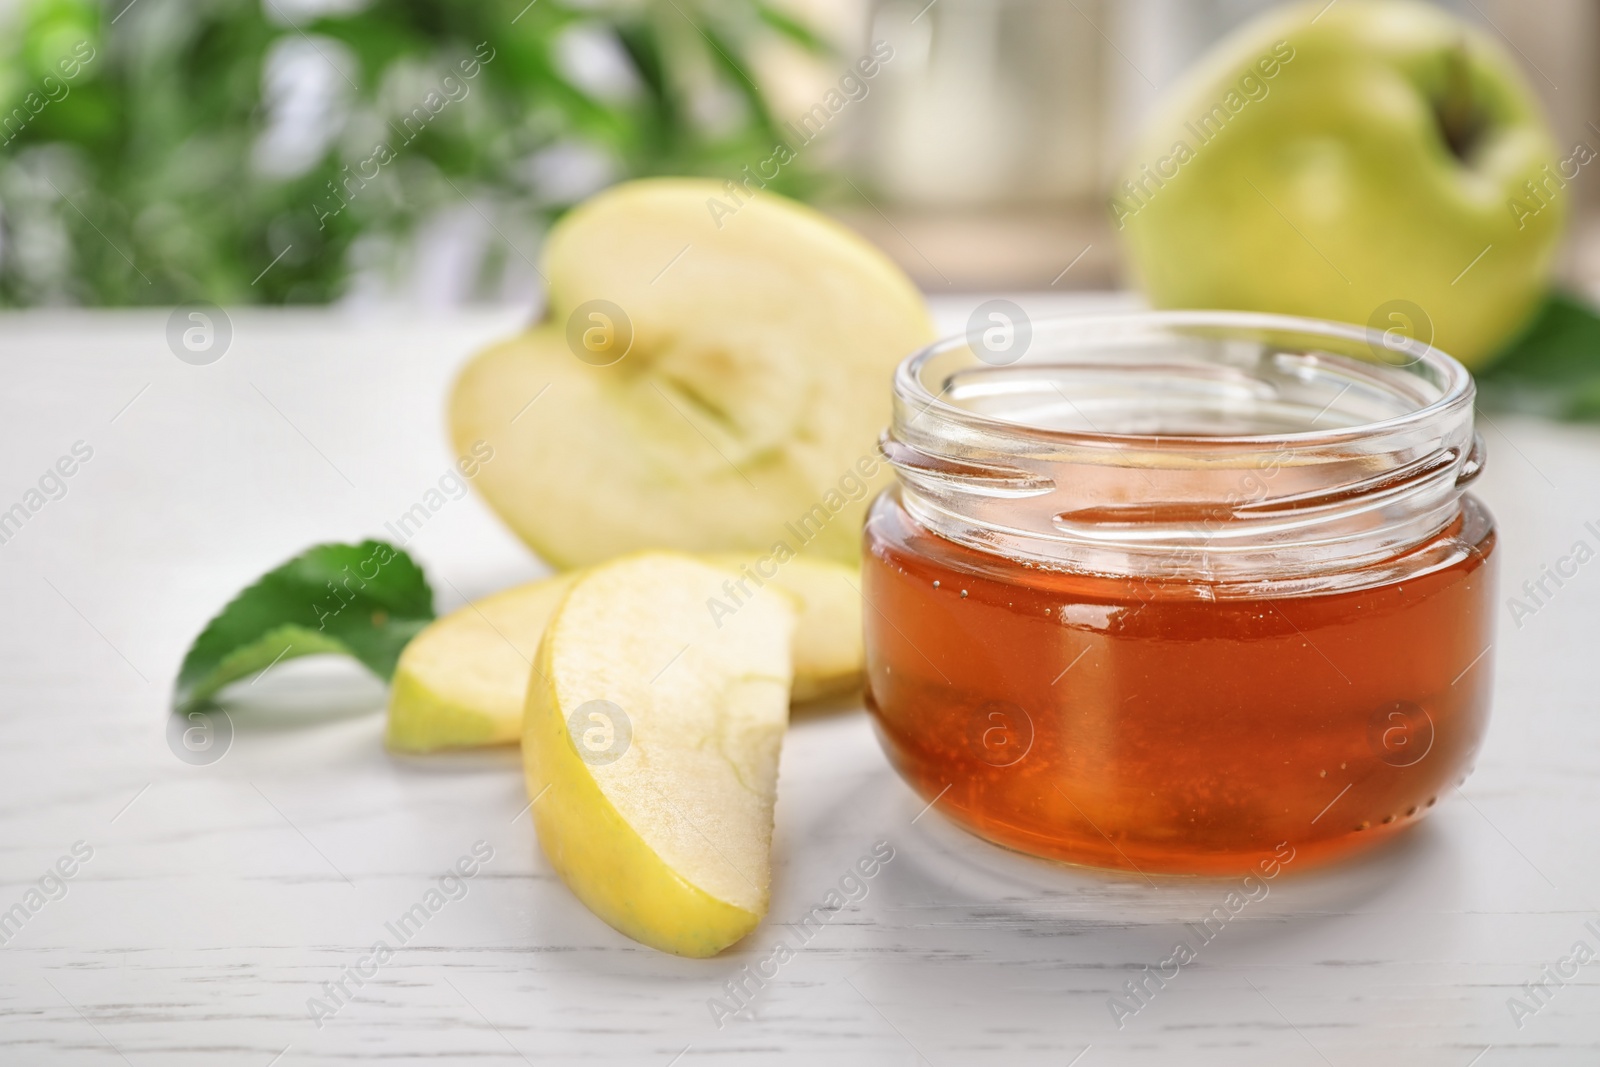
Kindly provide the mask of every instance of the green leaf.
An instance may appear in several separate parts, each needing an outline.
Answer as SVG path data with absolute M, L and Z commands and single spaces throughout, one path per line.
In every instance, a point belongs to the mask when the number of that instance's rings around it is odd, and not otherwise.
M 358 544 L 331 543 L 314 546 L 270 571 L 231 600 L 205 627 L 188 651 L 180 668 L 174 698 L 175 709 L 181 712 L 200 704 L 225 686 L 288 659 L 324 652 L 349 655 L 386 681 L 391 677 L 403 646 L 434 617 L 433 594 L 420 567 L 401 549 L 382 541 L 368 540 Z
M 1481 397 L 1486 406 L 1576 420 L 1600 420 L 1600 316 L 1587 302 L 1563 293 L 1552 291 L 1527 328 L 1477 377 Z
M 760 47 L 784 40 L 815 50 L 826 42 L 770 0 L 676 0 L 660 2 L 383 0 L 317 6 L 290 25 L 273 5 L 244 0 L 106 4 L 99 0 L 22 0 L 0 34 L 0 116 L 9 116 L 82 45 L 79 74 L 22 127 L 0 131 L 0 306 L 88 303 L 165 306 L 200 299 L 220 304 L 326 302 L 346 291 L 355 273 L 384 270 L 400 278 L 418 262 L 421 228 L 465 193 L 491 205 L 494 229 L 544 226 L 569 206 L 560 188 L 531 181 L 527 161 L 553 147 L 580 143 L 615 164 L 619 178 L 658 174 L 729 176 L 767 155 L 785 135 L 757 87 L 744 77 Z M 308 37 L 340 69 L 337 134 L 323 143 L 271 90 L 274 58 L 286 43 L 300 48 Z M 624 99 L 595 98 L 563 75 L 561 35 L 577 23 L 616 34 L 639 69 L 640 91 Z M 263 134 L 293 130 L 320 153 L 291 172 L 258 166 Z M 499 292 L 514 253 L 503 236 L 464 269 L 479 296 Z M 748 105 L 731 125 L 710 128 L 697 118 L 695 102 L 706 88 L 738 92 Z M 789 195 L 815 195 L 810 158 L 785 167 L 771 188 Z M 41 227 L 62 247 L 47 257 L 16 254 Z M 420 106 L 439 117 L 413 138 L 403 123 Z M 368 265 L 353 251 L 370 238 L 386 253 Z M 378 143 L 386 144 L 399 162 L 376 162 Z M 449 98 L 441 113 L 426 101 Z

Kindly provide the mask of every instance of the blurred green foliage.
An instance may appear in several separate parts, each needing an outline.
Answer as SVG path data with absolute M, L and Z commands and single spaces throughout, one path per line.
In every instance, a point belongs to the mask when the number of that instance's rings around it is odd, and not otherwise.
M 824 54 L 827 44 L 763 0 L 641 0 L 611 3 L 530 0 L 322 0 L 313 10 L 298 0 L 27 0 L 0 34 L 0 305 L 324 302 L 344 294 L 356 268 L 397 275 L 416 267 L 417 233 L 443 212 L 467 210 L 486 223 L 489 240 L 473 269 L 475 291 L 490 292 L 507 268 L 535 255 L 539 233 L 550 218 L 606 180 L 660 173 L 730 175 L 771 153 L 779 125 L 752 79 L 756 51 L 776 41 Z M 772 186 L 793 196 L 808 191 L 805 172 L 788 167 Z
M 1551 292 L 1524 330 L 1484 369 L 1476 373 L 1481 404 L 1492 409 L 1525 412 L 1561 419 L 1600 421 L 1600 315 L 1589 301 L 1558 291 Z

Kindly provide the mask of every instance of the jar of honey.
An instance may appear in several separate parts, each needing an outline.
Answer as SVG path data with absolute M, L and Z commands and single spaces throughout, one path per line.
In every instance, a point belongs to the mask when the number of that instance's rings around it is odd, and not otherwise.
M 899 481 L 873 504 L 863 536 L 868 701 L 883 747 L 902 776 L 943 814 L 982 837 L 1025 852 L 1094 867 L 1187 874 L 1240 873 L 1287 849 L 1297 869 L 1379 842 L 1416 821 L 1465 778 L 1486 729 L 1491 687 L 1495 526 L 1486 508 L 1463 489 L 1482 468 L 1471 375 L 1450 356 L 1407 338 L 1312 320 L 1218 312 L 1165 312 L 1055 320 L 1004 334 L 1009 351 L 974 331 L 909 356 L 895 375 L 892 424 L 882 443 Z

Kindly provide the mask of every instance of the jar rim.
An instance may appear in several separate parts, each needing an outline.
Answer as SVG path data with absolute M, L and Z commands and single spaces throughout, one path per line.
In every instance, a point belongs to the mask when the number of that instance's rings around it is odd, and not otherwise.
M 907 509 L 927 527 L 951 540 L 1021 559 L 1105 574 L 1159 573 L 1211 582 L 1346 571 L 1398 555 L 1438 534 L 1460 514 L 1461 493 L 1483 467 L 1483 445 L 1473 426 L 1475 385 L 1464 365 L 1427 343 L 1362 327 L 1298 317 L 1223 311 L 1157 311 L 1061 317 L 989 327 L 975 315 L 966 333 L 938 341 L 903 360 L 895 374 L 892 423 L 880 446 L 897 473 Z M 1099 428 L 1087 411 L 1120 421 L 1112 428 Z M 1332 410 L 1339 426 L 1317 429 Z
M 1327 320 L 1267 313 L 1196 309 L 1192 310 L 1157 310 L 1052 316 L 1029 325 L 1032 332 L 1055 331 L 1065 333 L 1113 328 L 1178 329 L 1191 328 L 1229 331 L 1245 337 L 1268 333 L 1297 334 L 1351 345 L 1361 344 L 1405 358 L 1404 362 L 1387 364 L 1392 369 L 1422 364 L 1438 378 L 1439 396 L 1396 416 L 1324 430 L 1246 434 L 1143 433 L 1050 428 L 1007 420 L 949 403 L 922 383 L 922 371 L 930 361 L 972 342 L 972 331 L 943 337 L 905 357 L 896 368 L 893 385 L 897 397 L 923 414 L 930 412 L 990 433 L 1002 428 L 1037 441 L 1082 445 L 1099 442 L 1132 446 L 1162 441 L 1189 440 L 1198 446 L 1255 448 L 1277 446 L 1300 448 L 1342 444 L 1368 436 L 1402 430 L 1426 422 L 1474 399 L 1476 383 L 1466 367 L 1443 350 L 1408 336 L 1388 334 L 1372 328 Z

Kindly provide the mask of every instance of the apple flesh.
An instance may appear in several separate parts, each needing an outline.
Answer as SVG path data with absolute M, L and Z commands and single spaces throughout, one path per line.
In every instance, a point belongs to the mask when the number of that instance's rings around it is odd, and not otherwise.
M 861 687 L 864 669 L 863 606 L 860 591 L 860 572 L 857 567 L 802 557 L 774 566 L 771 561 L 734 554 L 714 554 L 703 557 L 705 561 L 733 573 L 737 577 L 772 571 L 771 582 L 792 598 L 798 613 L 792 648 L 794 673 L 790 702 L 796 705 L 850 695 Z
M 1523 325 L 1545 291 L 1576 163 L 1562 164 L 1527 82 L 1498 43 L 1431 4 L 1402 0 L 1316 0 L 1251 22 L 1218 47 L 1168 98 L 1140 138 L 1110 206 L 1136 274 L 1157 307 L 1257 310 L 1369 324 L 1431 342 L 1470 365 L 1480 365 Z
M 515 743 L 521 739 L 523 707 L 532 663 L 545 629 L 573 581 L 574 574 L 562 574 L 507 589 L 438 618 L 421 631 L 404 647 L 391 682 L 385 742 L 391 750 L 417 753 Z
M 747 200 L 731 215 L 707 207 L 729 201 L 723 185 L 703 180 L 653 179 L 613 187 L 573 211 L 551 233 L 543 255 L 549 306 L 544 323 L 477 356 L 461 373 L 450 401 L 449 422 L 458 451 L 482 440 L 496 450 L 473 483 L 492 507 L 539 555 L 560 568 L 586 565 L 649 546 L 698 551 L 804 552 L 854 561 L 867 498 L 889 478 L 875 443 L 889 416 L 889 377 L 900 358 L 931 340 L 934 331 L 920 294 L 888 259 L 857 236 L 813 210 L 766 192 Z
M 522 751 L 533 818 L 543 851 L 574 894 L 597 915 L 623 934 L 663 951 L 694 957 L 712 956 L 751 931 L 768 909 L 773 819 L 780 748 L 787 723 L 793 610 L 784 594 L 768 586 L 718 626 L 704 607 L 726 579 L 726 572 L 685 556 L 655 552 L 630 556 L 586 572 L 575 581 L 544 635 L 529 686 Z
M 392 678 L 385 743 L 393 751 L 417 753 L 515 743 L 520 740 L 531 665 L 547 626 L 580 570 L 512 587 L 465 606 L 432 622 L 406 645 Z M 790 701 L 797 704 L 843 696 L 860 688 L 864 664 L 859 570 L 842 564 L 799 557 L 776 566 L 759 556 L 729 554 L 698 557 L 726 572 L 724 582 L 744 580 L 746 592 L 770 582 L 793 599 L 798 615 L 793 637 L 793 678 Z M 735 613 L 745 594 L 723 588 L 715 600 Z

